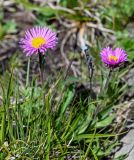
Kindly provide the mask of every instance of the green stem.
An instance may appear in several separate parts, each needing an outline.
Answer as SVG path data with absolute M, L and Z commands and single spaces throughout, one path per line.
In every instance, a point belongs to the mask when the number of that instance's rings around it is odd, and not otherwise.
M 13 128 L 11 119 L 9 107 L 10 105 L 10 101 L 11 91 L 12 79 L 13 75 L 13 71 L 12 70 L 9 82 L 7 94 L 5 106 L 7 118 L 8 120 L 8 127 L 10 136 L 13 141 L 14 139 L 13 132 Z
M 93 137 L 90 142 L 87 148 L 85 155 L 85 159 L 86 159 L 89 153 L 89 152 L 91 149 L 92 144 L 95 137 L 96 131 L 96 127 L 93 134 Z
M 6 119 L 6 115 L 5 106 L 4 109 L 4 113 L 3 111 L 2 121 L 1 134 L 1 144 L 5 143 L 4 142 L 5 136 L 5 129 Z
M 65 81 L 67 77 L 72 64 L 73 60 L 71 60 L 65 73 L 64 80 Z
M 112 69 L 110 69 L 107 77 L 103 88 L 103 83 L 101 89 L 100 88 L 100 93 L 99 94 L 103 96 L 104 92 L 105 94 L 108 88 L 109 81 L 111 77 L 112 71 Z M 98 104 L 97 103 L 96 112 L 95 110 L 94 120 L 96 119 L 98 112 L 99 114 L 100 109 L 100 105 Z
M 3 104 L 3 113 L 2 118 L 1 131 L 1 138 L 0 136 L 1 140 L 0 138 L 0 143 L 3 144 L 5 138 L 6 126 L 5 127 L 6 121 L 6 110 L 4 102 Z M 3 100 L 5 96 L 4 88 L 1 82 L 0 80 L 0 82 L 1 88 L 3 92 Z
M 30 67 L 30 57 L 28 58 L 27 71 L 26 83 L 26 87 L 28 87 L 29 83 L 29 79 Z
M 48 134 L 47 141 L 48 139 L 47 144 L 48 145 L 47 148 L 46 160 L 49 160 L 49 153 L 50 155 L 49 151 L 50 153 L 50 149 L 51 135 L 51 126 L 50 117 L 48 120 L 48 127 L 47 125 L 48 129 Z

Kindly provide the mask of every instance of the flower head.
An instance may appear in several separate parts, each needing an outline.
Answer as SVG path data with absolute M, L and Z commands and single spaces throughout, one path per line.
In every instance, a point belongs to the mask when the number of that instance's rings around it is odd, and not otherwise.
M 126 53 L 123 49 L 119 48 L 114 49 L 116 50 L 111 49 L 113 48 L 107 47 L 103 49 L 100 54 L 101 56 L 102 61 L 108 66 L 113 68 L 117 67 L 122 63 L 126 61 L 127 61 L 127 55 Z
M 25 34 L 24 39 L 23 37 L 20 41 L 20 45 L 23 50 L 26 54 L 28 56 L 33 55 L 31 54 L 36 54 L 40 53 L 45 54 L 43 53 L 47 51 L 46 50 L 50 48 L 51 49 L 52 49 L 56 46 L 57 42 L 57 40 L 56 33 L 52 31 L 48 28 L 44 28 L 44 27 L 37 26 L 37 27 L 32 28 L 26 31 Z

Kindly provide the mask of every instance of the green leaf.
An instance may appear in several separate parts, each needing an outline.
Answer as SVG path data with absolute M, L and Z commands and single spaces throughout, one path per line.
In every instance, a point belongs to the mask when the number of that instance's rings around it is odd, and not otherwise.
M 76 129 L 79 122 L 81 118 L 82 114 L 78 114 L 80 115 L 76 117 L 70 126 L 70 129 L 65 137 L 65 139 L 67 139 L 69 135 L 73 132 L 73 134 L 75 129 Z
M 75 94 L 73 86 L 70 86 L 66 92 L 65 93 L 62 103 L 59 108 L 58 114 L 59 116 L 57 120 L 57 126 L 58 126 L 62 118 L 64 118 L 64 114 L 67 108 L 71 102 L 74 96 L 74 92 Z
M 94 134 L 96 135 L 92 134 L 84 134 L 76 136 L 74 140 L 88 139 L 97 138 L 101 138 L 114 137 L 118 135 L 114 134 Z M 87 142 L 88 142 L 88 141 L 87 140 Z
M 111 124 L 113 120 L 114 119 L 116 114 L 113 114 L 109 116 L 103 120 L 99 122 L 97 122 L 95 127 L 98 128 L 105 127 Z
M 47 6 L 46 7 L 42 7 L 35 4 L 31 3 L 27 0 L 16 0 L 17 2 L 17 3 L 21 4 L 26 8 L 30 10 L 36 11 L 44 15 L 45 16 L 50 16 L 55 15 L 56 11 L 53 9 Z
M 67 7 L 70 8 L 78 7 L 78 1 L 76 0 L 67 0 Z
M 89 106 L 88 109 L 86 117 L 84 114 L 85 119 L 84 117 L 84 120 L 83 118 L 82 125 L 79 126 L 81 127 L 79 127 L 77 132 L 79 133 L 77 134 L 82 134 L 88 127 L 89 126 L 91 121 L 92 121 L 94 112 L 95 111 L 95 107 L 93 104 Z

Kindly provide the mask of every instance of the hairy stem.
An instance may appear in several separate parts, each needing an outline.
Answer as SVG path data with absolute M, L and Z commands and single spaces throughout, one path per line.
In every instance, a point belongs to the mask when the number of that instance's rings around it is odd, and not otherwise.
M 110 69 L 105 83 L 103 90 L 104 91 L 102 92 L 107 91 L 110 78 L 111 78 L 112 70 L 113 69 Z
M 42 85 L 43 85 L 44 81 L 44 73 L 43 62 L 43 58 L 41 53 L 39 53 L 39 63 L 40 73 L 40 77 Z

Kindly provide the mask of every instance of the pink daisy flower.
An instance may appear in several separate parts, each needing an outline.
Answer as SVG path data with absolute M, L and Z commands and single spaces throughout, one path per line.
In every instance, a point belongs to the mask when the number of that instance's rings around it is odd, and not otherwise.
M 24 52 L 27 56 L 31 56 L 31 55 L 40 53 L 44 54 L 46 51 L 46 50 L 50 48 L 50 49 L 54 49 L 54 48 L 56 45 L 57 44 L 57 40 L 56 33 L 52 31 L 48 28 L 37 26 L 35 27 L 30 29 L 25 32 L 25 36 L 20 41 L 20 45 Z
M 126 53 L 123 49 L 119 48 L 114 49 L 116 50 L 111 49 L 113 48 L 107 47 L 103 49 L 100 54 L 101 56 L 102 61 L 109 67 L 113 68 L 117 67 L 122 63 L 126 61 L 127 61 L 127 55 Z

